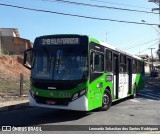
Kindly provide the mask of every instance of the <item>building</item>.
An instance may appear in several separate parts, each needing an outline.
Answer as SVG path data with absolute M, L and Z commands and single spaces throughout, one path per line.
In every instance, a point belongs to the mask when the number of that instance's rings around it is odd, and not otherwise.
M 153 66 L 160 69 L 160 62 L 156 61 L 158 62 L 153 62 Z
M 160 61 L 159 63 L 158 58 L 154 58 L 152 63 L 152 57 L 147 55 L 147 54 L 143 55 L 136 55 L 139 57 L 143 59 L 144 59 L 145 63 L 145 73 L 149 73 L 152 71 L 150 70 L 159 69 L 160 71 Z M 153 67 L 152 69 L 152 65 L 153 63 Z
M 152 69 L 152 64 L 151 60 L 152 62 L 152 57 L 147 55 L 148 54 L 143 54 L 145 55 L 135 55 L 137 56 L 143 59 L 144 59 L 145 63 L 145 73 L 150 73 L 150 72 Z
M 19 55 L 23 54 L 24 50 L 28 49 L 26 48 L 31 48 L 32 46 L 30 40 L 24 39 L 25 38 L 20 38 L 20 36 L 19 32 L 17 28 L 0 28 L 0 52 L 11 55 Z

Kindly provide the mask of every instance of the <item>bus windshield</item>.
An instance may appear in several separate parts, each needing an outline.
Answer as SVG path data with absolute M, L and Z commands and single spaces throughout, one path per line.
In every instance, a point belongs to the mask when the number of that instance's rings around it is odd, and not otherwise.
M 87 79 L 88 72 L 87 49 L 86 51 L 83 47 L 71 46 L 64 46 L 62 47 L 48 46 L 46 47 L 38 47 L 34 48 L 34 61 L 32 71 L 32 75 L 31 75 L 33 79 L 37 79 L 54 80 L 78 80 Z

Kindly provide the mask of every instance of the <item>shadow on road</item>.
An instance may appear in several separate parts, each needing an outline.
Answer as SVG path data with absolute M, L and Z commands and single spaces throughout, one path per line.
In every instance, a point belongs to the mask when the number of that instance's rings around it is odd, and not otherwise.
M 156 100 L 160 100 L 160 88 L 158 87 L 153 86 L 148 84 L 148 86 L 147 84 L 144 90 L 139 90 L 141 91 L 137 92 L 137 97 L 136 98 L 144 99 L 145 101 L 145 99 Z
M 0 113 L 0 126 L 8 125 L 15 126 L 29 126 L 43 124 L 56 123 L 70 121 L 77 120 L 85 117 L 91 114 L 91 112 L 72 111 L 70 110 L 58 110 L 42 108 L 29 108 L 31 109 L 27 109 L 18 111 L 13 111 L 2 113 Z
M 1 112 L 0 115 L 0 126 L 10 126 L 8 125 L 15 126 L 32 126 L 42 124 L 50 124 L 63 123 L 71 121 L 75 121 L 81 119 L 91 115 L 92 113 L 96 112 L 96 110 L 89 112 L 74 111 L 68 110 L 59 110 L 43 108 L 39 108 L 33 107 L 35 108 L 29 108 L 18 110 L 11 111 L 5 112 Z M 149 85 L 147 85 L 144 90 L 137 92 L 137 96 L 136 98 L 155 100 L 160 100 L 160 89 L 158 88 L 154 88 Z M 114 102 L 112 105 L 113 106 L 122 102 L 123 101 L 127 100 L 130 98 L 126 98 L 119 101 Z M 83 126 L 83 121 L 82 124 Z M 98 110 L 97 112 L 99 112 Z

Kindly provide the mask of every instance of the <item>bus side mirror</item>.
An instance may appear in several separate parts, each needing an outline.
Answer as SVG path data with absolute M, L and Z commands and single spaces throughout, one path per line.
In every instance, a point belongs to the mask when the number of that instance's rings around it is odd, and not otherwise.
M 32 68 L 32 50 L 34 49 L 30 48 L 32 49 L 28 49 L 24 51 L 24 59 L 23 64 L 27 69 L 31 70 Z

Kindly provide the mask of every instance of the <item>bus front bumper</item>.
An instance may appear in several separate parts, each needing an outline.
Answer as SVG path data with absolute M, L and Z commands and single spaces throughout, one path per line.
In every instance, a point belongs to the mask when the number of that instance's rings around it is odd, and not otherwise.
M 69 102 L 67 106 L 59 105 L 52 105 L 37 103 L 36 101 L 31 94 L 30 92 L 29 94 L 29 105 L 32 106 L 42 107 L 49 108 L 60 109 L 73 110 L 84 111 L 88 111 L 88 101 L 85 95 L 84 95 L 77 99 L 71 102 Z

